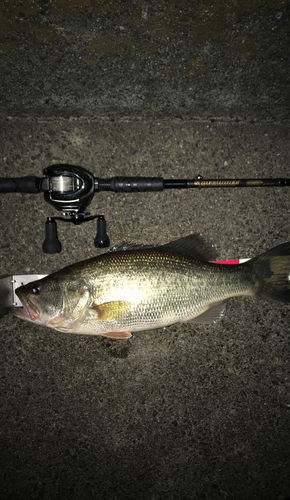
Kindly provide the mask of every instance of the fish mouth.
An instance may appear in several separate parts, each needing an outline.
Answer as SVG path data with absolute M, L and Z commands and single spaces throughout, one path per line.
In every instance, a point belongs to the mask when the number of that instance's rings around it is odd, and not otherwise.
M 15 291 L 15 292 L 22 304 L 22 307 L 15 307 L 12 309 L 12 313 L 16 316 L 20 318 L 29 320 L 34 321 L 39 319 L 40 317 L 40 311 L 38 307 L 29 298 L 25 297 L 23 293 L 19 289 Z

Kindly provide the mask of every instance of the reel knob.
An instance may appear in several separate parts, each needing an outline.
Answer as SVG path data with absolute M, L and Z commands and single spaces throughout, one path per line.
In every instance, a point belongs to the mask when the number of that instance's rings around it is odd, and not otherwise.
M 108 236 L 106 232 L 106 222 L 104 216 L 98 216 L 97 225 L 97 233 L 94 242 L 95 247 L 100 248 L 105 248 L 109 246 L 110 245 L 110 241 Z
M 49 254 L 57 253 L 61 252 L 61 244 L 58 239 L 57 236 L 57 227 L 56 223 L 54 219 L 50 217 L 48 217 L 46 222 L 45 225 L 45 239 L 43 243 L 43 252 Z

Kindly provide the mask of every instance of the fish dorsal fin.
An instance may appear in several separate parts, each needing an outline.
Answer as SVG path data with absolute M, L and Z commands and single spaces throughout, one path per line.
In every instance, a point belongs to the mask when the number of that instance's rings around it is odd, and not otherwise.
M 222 302 L 218 302 L 211 304 L 207 310 L 198 316 L 193 318 L 193 319 L 187 321 L 187 323 L 202 323 L 206 324 L 215 323 L 223 318 L 225 314 L 226 310 L 226 305 L 224 301 L 220 301 Z
M 110 249 L 109 252 L 122 252 L 131 250 L 148 249 L 161 249 L 167 251 L 181 254 L 187 256 L 193 257 L 199 260 L 207 262 L 213 260 L 217 259 L 217 253 L 213 246 L 205 242 L 202 236 L 198 234 L 193 234 L 168 243 L 164 245 L 146 245 L 130 243 L 124 243 L 115 246 Z
M 160 248 L 172 252 L 176 252 L 181 254 L 187 256 L 193 257 L 199 260 L 209 262 L 207 261 L 215 260 L 217 256 L 217 252 L 212 246 L 205 242 L 202 236 L 198 234 L 194 234 L 187 236 L 166 244 L 158 248 Z
M 156 248 L 156 246 L 154 245 L 150 245 L 136 244 L 128 242 L 129 243 L 122 243 L 118 245 L 113 246 L 108 252 L 124 252 L 130 250 L 149 249 Z

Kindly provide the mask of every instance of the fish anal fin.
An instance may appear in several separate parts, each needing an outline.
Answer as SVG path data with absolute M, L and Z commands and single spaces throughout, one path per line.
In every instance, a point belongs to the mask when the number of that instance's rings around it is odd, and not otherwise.
M 131 333 L 127 331 L 122 331 L 118 332 L 107 332 L 102 334 L 102 336 L 115 340 L 118 340 L 125 341 L 132 337 Z
M 206 311 L 199 315 L 186 322 L 191 323 L 202 323 L 207 324 L 214 323 L 220 320 L 224 317 L 226 310 L 226 305 L 224 301 L 222 301 L 211 304 Z
M 97 314 L 97 319 L 103 321 L 114 321 L 121 320 L 125 314 L 131 306 L 130 302 L 122 301 L 112 301 L 104 303 L 91 306 Z

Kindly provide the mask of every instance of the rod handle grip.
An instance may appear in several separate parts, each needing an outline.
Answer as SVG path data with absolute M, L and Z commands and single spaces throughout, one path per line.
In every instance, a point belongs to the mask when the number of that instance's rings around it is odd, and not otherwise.
M 8 178 L 0 178 L 0 193 L 12 193 L 16 192 L 25 193 L 38 193 L 40 190 L 39 186 L 40 184 L 40 179 L 35 176 L 26 176 L 28 177 Z
M 161 191 L 164 189 L 163 182 L 163 178 L 153 177 L 115 177 L 108 179 L 98 179 L 98 187 L 99 191 L 104 191 L 127 192 L 140 192 Z

